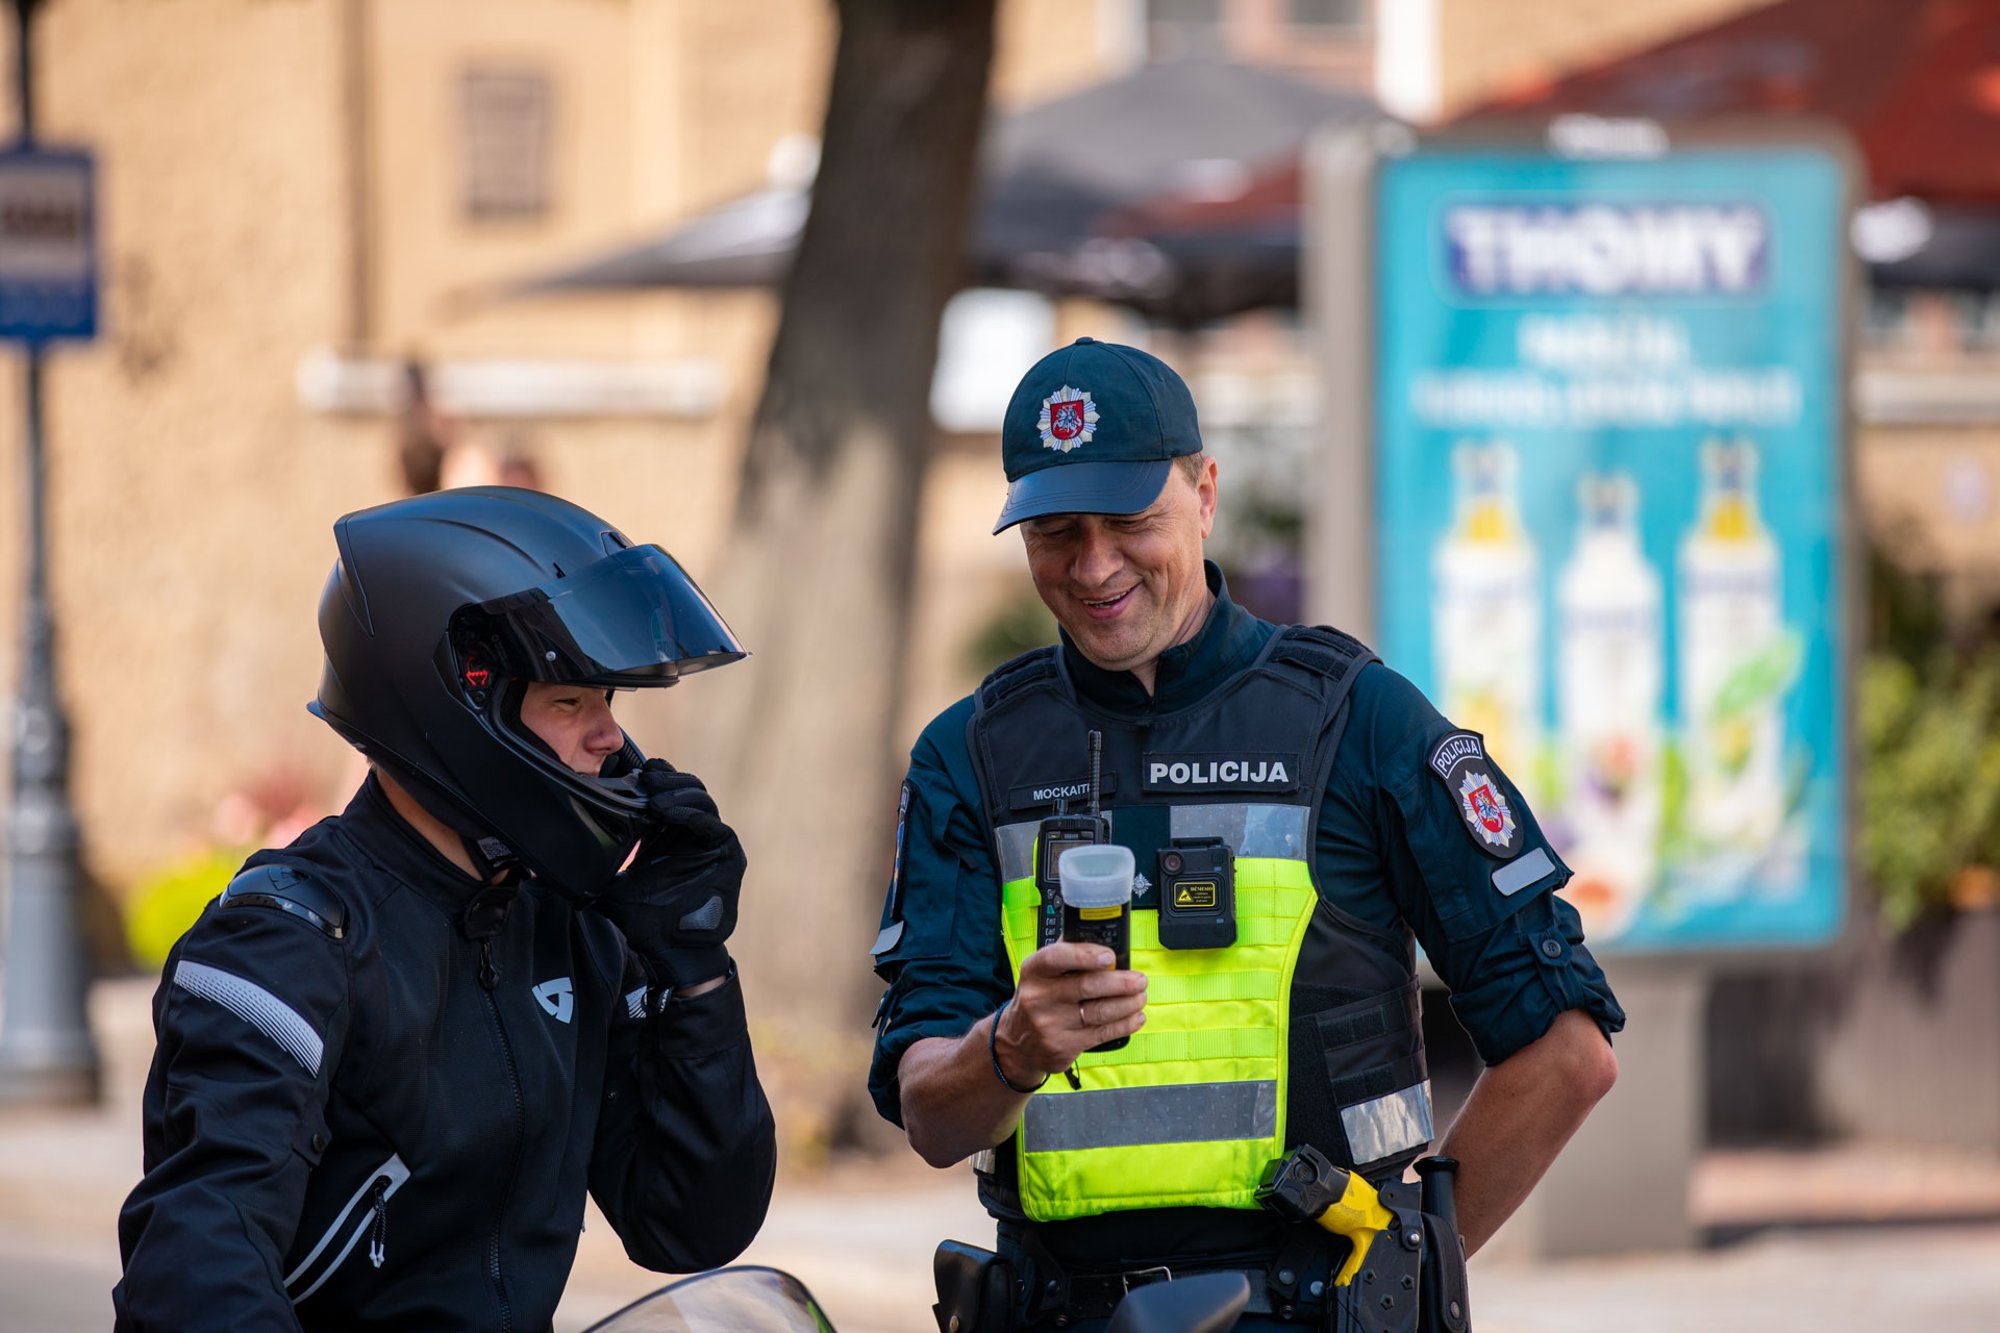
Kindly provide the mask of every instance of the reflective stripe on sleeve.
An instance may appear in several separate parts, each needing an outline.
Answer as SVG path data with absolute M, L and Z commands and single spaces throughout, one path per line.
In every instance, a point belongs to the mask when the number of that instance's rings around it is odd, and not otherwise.
M 1553 873 L 1555 868 L 1547 850 L 1537 847 L 1515 860 L 1504 864 L 1492 872 L 1492 881 L 1497 891 L 1503 896 L 1509 896 Z
M 317 1077 L 323 1054 L 323 1039 L 296 1011 L 258 984 L 206 964 L 183 960 L 176 965 L 174 984 L 196 996 L 213 1001 L 248 1022 L 293 1056 L 309 1073 Z

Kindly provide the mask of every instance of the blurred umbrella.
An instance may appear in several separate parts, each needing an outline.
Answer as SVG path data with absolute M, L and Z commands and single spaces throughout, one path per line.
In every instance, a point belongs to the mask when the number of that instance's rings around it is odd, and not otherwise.
M 510 289 L 509 294 L 594 290 L 622 290 L 654 286 L 731 287 L 775 284 L 788 265 L 808 212 L 808 195 L 803 189 L 774 186 L 717 206 L 690 219 L 659 238 L 610 253 L 555 274 L 522 283 Z
M 1314 128 L 1331 120 L 1373 114 L 1374 102 L 1361 94 L 1329 92 L 1266 69 L 1209 61 L 1183 61 L 1159 65 L 1000 117 L 990 129 L 982 156 L 980 202 L 968 255 L 968 282 L 1114 300 L 1168 323 L 1194 324 L 1267 302 L 1272 256 L 1262 236 L 1203 232 L 1199 237 L 1141 235 L 1119 211 L 1157 200 L 1220 204 L 1245 196 L 1271 161 L 1292 158 Z M 752 286 L 774 284 L 789 265 L 807 210 L 805 190 L 773 186 L 700 213 L 650 241 L 509 286 L 504 296 L 666 287 Z M 1296 263 L 1295 219 L 1284 242 Z

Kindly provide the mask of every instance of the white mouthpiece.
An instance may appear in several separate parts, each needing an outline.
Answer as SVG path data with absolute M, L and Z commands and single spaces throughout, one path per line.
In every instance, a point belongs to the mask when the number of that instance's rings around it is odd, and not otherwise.
M 1058 859 L 1058 875 L 1065 904 L 1077 907 L 1111 907 L 1130 901 L 1136 861 L 1131 850 L 1122 846 L 1106 844 L 1074 847 L 1062 852 Z

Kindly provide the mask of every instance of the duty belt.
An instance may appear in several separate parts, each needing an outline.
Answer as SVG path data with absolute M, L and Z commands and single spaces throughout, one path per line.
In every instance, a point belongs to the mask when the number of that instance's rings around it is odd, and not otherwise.
M 1273 1258 L 1265 1263 L 1191 1260 L 1114 1270 L 1086 1271 L 1067 1267 L 1050 1254 L 1031 1225 L 1017 1230 L 1003 1226 L 1001 1242 L 1027 1262 L 1027 1318 L 1032 1321 L 1052 1319 L 1059 1325 L 1108 1316 L 1129 1291 L 1161 1281 L 1219 1273 L 1239 1273 L 1247 1280 L 1250 1296 L 1243 1313 L 1274 1316 L 1306 1325 L 1322 1324 L 1329 1306 L 1331 1274 L 1347 1248 L 1337 1239 L 1316 1228 L 1296 1228 Z
M 1261 1268 L 1180 1267 L 1158 1265 L 1151 1267 L 1104 1274 L 1070 1274 L 1067 1280 L 1067 1298 L 1061 1317 L 1077 1320 L 1109 1316 L 1129 1291 L 1161 1281 L 1215 1273 L 1239 1273 L 1248 1281 L 1250 1296 L 1243 1313 L 1272 1314 L 1278 1312 L 1268 1288 L 1268 1270 Z

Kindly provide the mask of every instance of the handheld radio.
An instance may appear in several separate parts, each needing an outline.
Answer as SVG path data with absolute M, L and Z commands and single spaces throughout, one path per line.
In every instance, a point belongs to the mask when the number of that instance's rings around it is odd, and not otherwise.
M 1073 815 L 1066 813 L 1066 801 L 1057 801 L 1057 814 L 1043 819 L 1038 826 L 1035 880 L 1041 899 L 1037 947 L 1045 947 L 1063 938 L 1063 905 L 1058 868 L 1060 854 L 1071 847 L 1096 845 L 1110 842 L 1109 821 L 1100 815 L 1100 794 L 1102 733 L 1093 729 L 1088 734 L 1090 760 L 1087 814 Z

